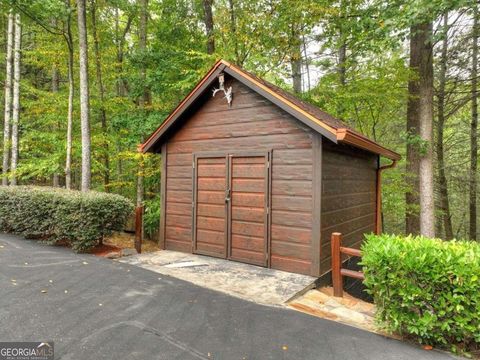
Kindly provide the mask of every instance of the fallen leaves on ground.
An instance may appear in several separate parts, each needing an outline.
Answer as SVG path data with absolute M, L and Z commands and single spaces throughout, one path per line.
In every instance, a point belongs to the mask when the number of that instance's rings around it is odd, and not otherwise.
M 104 239 L 104 244 L 118 247 L 123 249 L 130 248 L 135 248 L 134 243 L 135 237 L 133 234 L 122 232 L 118 232 Z M 148 253 L 157 251 L 161 250 L 157 243 L 151 240 L 143 239 L 142 244 L 142 253 Z

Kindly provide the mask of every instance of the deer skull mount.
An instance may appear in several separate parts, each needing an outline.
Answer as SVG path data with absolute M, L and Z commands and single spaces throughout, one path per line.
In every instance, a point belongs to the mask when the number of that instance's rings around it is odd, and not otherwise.
M 227 87 L 229 88 L 225 90 L 224 83 L 224 75 L 225 74 L 221 73 L 218 78 L 219 80 L 219 88 L 214 88 L 213 91 L 213 96 L 214 98 L 218 91 L 223 91 L 224 95 L 225 100 L 226 99 L 229 106 L 230 107 L 231 107 L 232 99 L 233 98 L 232 87 Z

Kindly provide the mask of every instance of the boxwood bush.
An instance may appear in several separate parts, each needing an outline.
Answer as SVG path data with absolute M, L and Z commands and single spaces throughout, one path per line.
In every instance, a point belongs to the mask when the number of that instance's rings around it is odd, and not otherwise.
M 367 235 L 363 248 L 362 264 L 365 272 L 365 285 L 374 298 L 377 309 L 378 320 L 385 325 L 386 329 L 415 339 L 424 344 L 440 346 L 463 350 L 480 345 L 480 245 L 474 242 L 460 241 L 445 241 L 420 237 L 404 237 L 392 235 Z
M 90 191 L 86 192 L 44 187 L 16 186 L 12 187 L 0 186 L 0 231 L 9 232 L 52 243 L 60 241 L 69 243 L 75 251 L 85 251 L 99 244 L 103 237 L 110 234 L 115 230 L 122 230 L 128 217 L 133 212 L 133 206 L 129 200 L 119 195 Z

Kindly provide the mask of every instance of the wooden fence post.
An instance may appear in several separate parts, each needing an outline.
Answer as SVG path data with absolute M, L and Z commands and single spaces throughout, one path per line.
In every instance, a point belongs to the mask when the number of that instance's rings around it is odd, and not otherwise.
M 136 208 L 135 213 L 135 248 L 137 252 L 137 253 L 141 253 L 141 249 L 143 237 L 143 206 L 140 206 Z
M 332 280 L 334 296 L 337 297 L 343 297 L 343 278 L 341 272 L 341 252 L 340 254 L 341 240 L 342 236 L 341 233 L 333 232 L 331 237 L 331 248 L 332 252 L 331 256 L 332 268 Z

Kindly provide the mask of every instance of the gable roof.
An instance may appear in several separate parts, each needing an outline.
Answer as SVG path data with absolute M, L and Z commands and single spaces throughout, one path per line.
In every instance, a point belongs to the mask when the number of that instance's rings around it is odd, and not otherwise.
M 357 132 L 341 121 L 312 105 L 303 101 L 284 90 L 238 67 L 223 60 L 219 60 L 205 76 L 171 113 L 165 120 L 147 139 L 144 143 L 139 146 L 139 151 L 145 153 L 159 147 L 164 139 L 167 132 L 181 116 L 217 78 L 221 72 L 226 73 L 269 100 L 303 123 L 335 143 L 347 144 L 394 160 L 401 159 L 399 154 L 384 147 Z

